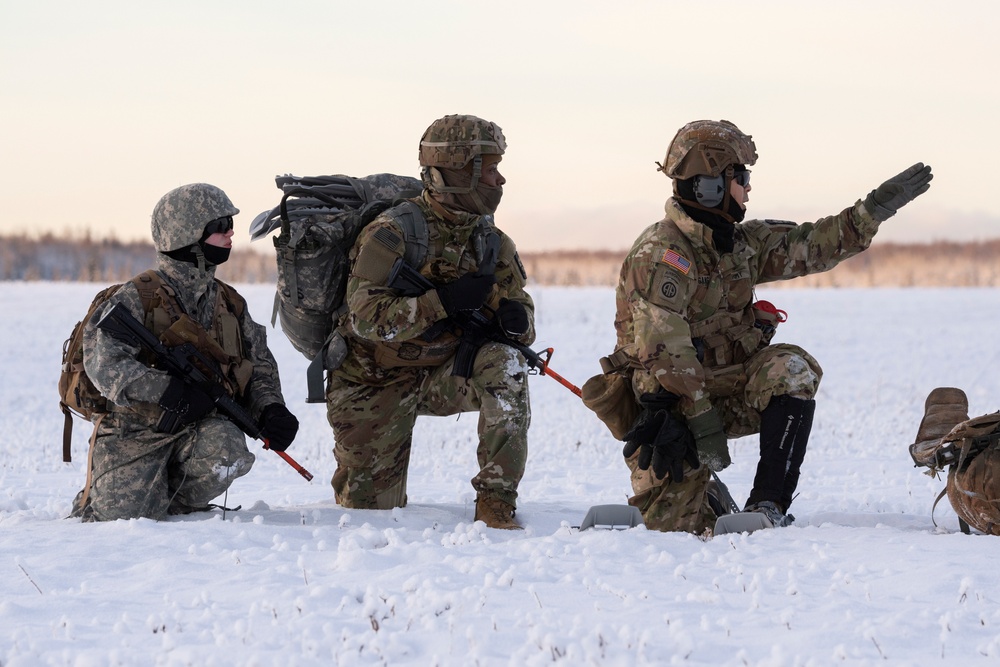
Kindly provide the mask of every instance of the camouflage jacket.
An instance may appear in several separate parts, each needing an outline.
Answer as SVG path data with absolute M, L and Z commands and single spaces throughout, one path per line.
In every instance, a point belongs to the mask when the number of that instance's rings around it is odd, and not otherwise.
M 753 220 L 737 224 L 734 251 L 720 255 L 713 245 L 711 229 L 689 217 L 673 197 L 665 202 L 666 218 L 642 231 L 623 263 L 616 293 L 616 327 L 618 348 L 626 352 L 637 369 L 632 384 L 638 392 L 656 391 L 659 385 L 681 397 L 680 409 L 690 418 L 710 409 L 710 397 L 723 395 L 734 374 L 742 371 L 741 363 L 767 344 L 760 329 L 755 327 L 752 306 L 755 285 L 829 270 L 841 261 L 867 249 L 879 226 L 860 201 L 834 216 L 803 224 L 770 220 Z
M 380 385 L 413 379 L 421 367 L 441 365 L 451 358 L 458 346 L 460 331 L 439 324 L 448 317 L 435 289 L 416 297 L 405 297 L 387 286 L 389 271 L 396 259 L 403 256 L 405 248 L 401 241 L 391 248 L 378 240 L 390 237 L 401 239 L 399 226 L 390 215 L 382 214 L 363 230 L 351 253 L 351 271 L 346 290 L 347 315 L 342 319 L 340 329 L 347 339 L 349 354 L 335 376 L 359 384 Z M 478 269 L 475 232 L 482 217 L 468 213 L 451 211 L 431 199 L 425 190 L 421 196 L 410 200 L 418 205 L 428 224 L 429 244 L 426 260 L 418 271 L 434 285 L 443 285 Z M 494 309 L 502 298 L 521 302 L 528 311 L 529 330 L 517 340 L 529 345 L 534 341 L 533 301 L 525 291 L 526 276 L 512 240 L 496 227 L 492 227 L 502 240 L 495 271 L 496 284 L 486 306 Z M 423 335 L 429 330 L 438 330 L 430 341 Z
M 95 387 L 119 409 L 145 417 L 153 424 L 161 412 L 157 404 L 169 381 L 169 375 L 164 371 L 151 368 L 140 361 L 140 350 L 117 340 L 96 327 L 96 323 L 116 303 L 122 303 L 138 321 L 143 322 L 146 315 L 138 290 L 132 282 L 126 282 L 92 318 L 86 325 L 83 340 L 84 368 Z M 277 365 L 266 343 L 266 329 L 252 320 L 243 301 L 242 316 L 238 326 L 249 378 L 240 401 L 256 420 L 264 407 L 272 403 L 283 403 Z M 204 272 L 192 265 L 158 253 L 157 272 L 174 291 L 177 300 L 184 312 L 211 332 L 216 329 L 217 307 L 220 289 L 214 278 L 214 267 Z M 215 331 L 216 338 L 233 334 Z

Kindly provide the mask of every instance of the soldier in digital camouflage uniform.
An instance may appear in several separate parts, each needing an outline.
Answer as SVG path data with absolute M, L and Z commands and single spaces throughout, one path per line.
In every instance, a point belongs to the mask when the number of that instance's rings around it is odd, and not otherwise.
M 471 481 L 477 493 L 475 518 L 494 528 L 519 529 L 514 517 L 518 485 L 524 471 L 530 415 L 526 362 L 518 351 L 507 345 L 486 341 L 479 349 L 469 378 L 455 376 L 456 354 L 463 332 L 454 320 L 479 312 L 495 330 L 525 345 L 534 341 L 533 302 L 524 289 L 526 277 L 513 242 L 493 224 L 492 215 L 499 204 L 505 180 L 497 168 L 507 144 L 499 126 L 474 116 L 456 115 L 440 118 L 430 125 L 420 140 L 419 153 L 424 188 L 421 195 L 380 215 L 363 230 L 351 254 L 352 267 L 345 298 L 350 310 L 339 327 L 347 341 L 348 353 L 342 364 L 328 375 L 328 418 L 334 430 L 337 468 L 332 480 L 337 502 L 344 507 L 383 509 L 404 506 L 412 433 L 417 415 L 441 416 L 479 411 L 477 456 L 480 469 Z M 407 253 L 400 215 L 422 215 L 428 225 L 429 241 L 425 262 L 415 267 L 434 287 L 414 297 L 389 286 L 391 268 Z M 491 239 L 500 246 L 494 272 L 479 270 Z
M 74 503 L 74 515 L 92 521 L 138 518 L 161 519 L 169 515 L 209 509 L 209 502 L 223 493 L 235 479 L 248 473 L 256 457 L 247 448 L 245 435 L 229 420 L 215 411 L 213 401 L 201 390 L 150 366 L 144 351 L 116 339 L 94 325 L 116 304 L 120 304 L 169 346 L 192 340 L 201 353 L 219 364 L 227 391 L 257 420 L 272 449 L 283 451 L 293 441 L 299 423 L 284 405 L 276 363 L 267 346 L 265 330 L 251 319 L 244 300 L 232 287 L 214 279 L 216 266 L 228 260 L 232 244 L 233 216 L 239 212 L 222 189 L 206 184 L 189 184 L 168 192 L 154 207 L 151 225 L 158 267 L 124 283 L 86 325 L 83 342 L 84 365 L 91 382 L 108 400 L 109 412 L 99 418 L 92 443 L 89 481 Z
M 665 204 L 666 217 L 641 232 L 622 265 L 616 296 L 617 351 L 601 363 L 607 371 L 628 373 L 641 411 L 624 449 L 634 491 L 630 503 L 642 511 L 647 527 L 703 534 L 713 526 L 720 508 L 708 494 L 712 473 L 731 464 L 727 440 L 760 432 L 760 460 L 745 510 L 762 512 L 773 525 L 786 525 L 810 431 L 822 370 L 816 360 L 796 344 L 770 344 L 775 315 L 754 308 L 755 285 L 825 271 L 868 248 L 881 223 L 929 187 L 930 168 L 917 163 L 841 212 L 808 224 L 764 219 L 743 222 L 750 187 L 748 169 L 758 158 L 752 138 L 727 121 L 695 121 L 679 129 L 659 170 L 673 180 L 673 195 Z

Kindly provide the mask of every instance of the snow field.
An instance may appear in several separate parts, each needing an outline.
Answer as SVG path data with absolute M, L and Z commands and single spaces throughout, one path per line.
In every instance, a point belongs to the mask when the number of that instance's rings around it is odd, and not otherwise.
M 304 360 L 277 330 L 268 329 L 289 405 L 303 425 L 289 453 L 317 477 L 309 484 L 278 458 L 250 443 L 259 460 L 222 500 L 239 512 L 85 525 L 64 518 L 85 476 L 87 425 L 76 419 L 72 464 L 61 463 L 62 418 L 55 393 L 60 347 L 100 285 L 54 283 L 5 283 L 0 302 L 8 318 L 0 351 L 0 434 L 0 666 L 46 665 L 543 665 L 684 665 L 994 664 L 1000 655 L 1000 623 L 994 537 L 961 535 L 946 500 L 929 516 L 942 483 L 913 466 L 905 447 L 913 440 L 928 390 L 946 384 L 967 390 L 973 416 L 1000 408 L 996 327 L 1000 293 L 987 289 L 857 290 L 760 290 L 758 295 L 790 313 L 775 341 L 799 343 L 819 360 L 825 372 L 791 528 L 712 539 L 640 530 L 575 531 L 591 504 L 624 503 L 630 492 L 620 446 L 570 392 L 549 378 L 532 377 L 531 450 L 517 510 L 524 532 L 495 531 L 473 522 L 476 416 L 417 420 L 406 508 L 389 511 L 345 510 L 334 504 L 328 480 L 333 471 L 332 438 L 322 405 L 305 405 Z M 614 348 L 612 289 L 534 288 L 539 336 L 535 349 L 553 346 L 552 368 L 578 386 L 598 371 L 597 358 Z M 734 464 L 720 475 L 740 502 L 748 494 L 756 462 L 756 437 L 732 441 Z M 257 322 L 269 322 L 273 292 L 265 286 L 240 286 Z

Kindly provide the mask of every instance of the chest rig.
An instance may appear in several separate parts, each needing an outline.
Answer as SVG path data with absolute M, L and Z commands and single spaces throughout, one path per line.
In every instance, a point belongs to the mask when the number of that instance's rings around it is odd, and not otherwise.
M 210 328 L 206 328 L 184 311 L 174 289 L 154 271 L 148 271 L 132 279 L 143 302 L 145 312 L 144 325 L 168 347 L 189 343 L 209 359 L 215 362 L 216 369 L 200 369 L 210 377 L 219 378 L 230 397 L 239 398 L 243 396 L 253 372 L 252 362 L 247 359 L 240 324 L 244 311 L 244 302 L 232 288 L 217 280 L 218 291 Z M 145 363 L 150 363 L 152 359 L 141 359 Z
M 686 315 L 691 331 L 692 343 L 705 372 L 706 387 L 712 393 L 719 396 L 731 395 L 742 386 L 746 379 L 743 364 L 756 352 L 768 344 L 762 330 L 755 325 L 753 281 L 749 261 L 754 252 L 738 237 L 734 251 L 717 257 L 707 248 L 697 248 L 697 286 L 689 302 Z

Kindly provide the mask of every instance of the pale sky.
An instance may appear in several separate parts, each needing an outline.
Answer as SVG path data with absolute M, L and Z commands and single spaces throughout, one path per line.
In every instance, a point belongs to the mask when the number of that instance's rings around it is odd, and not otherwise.
M 249 0 L 0 1 L 0 232 L 84 230 L 125 239 L 149 238 L 149 214 L 162 194 L 184 183 L 208 182 L 223 188 L 238 206 L 237 237 L 244 245 L 253 215 L 278 203 L 274 175 L 365 174 L 386 171 L 417 176 L 418 139 L 431 120 L 447 114 L 469 112 L 501 125 L 509 144 L 501 169 L 508 181 L 496 220 L 522 250 L 627 248 L 643 228 L 659 219 L 671 184 L 655 167 L 678 127 L 693 119 L 728 119 L 754 137 L 760 158 L 753 170 L 749 216 L 809 221 L 837 212 L 918 160 L 933 165 L 935 179 L 929 192 L 884 225 L 877 241 L 1000 238 L 1000 206 L 991 165 L 998 157 L 1000 3 L 988 1 L 781 2 L 561 1 L 337 1 Z

